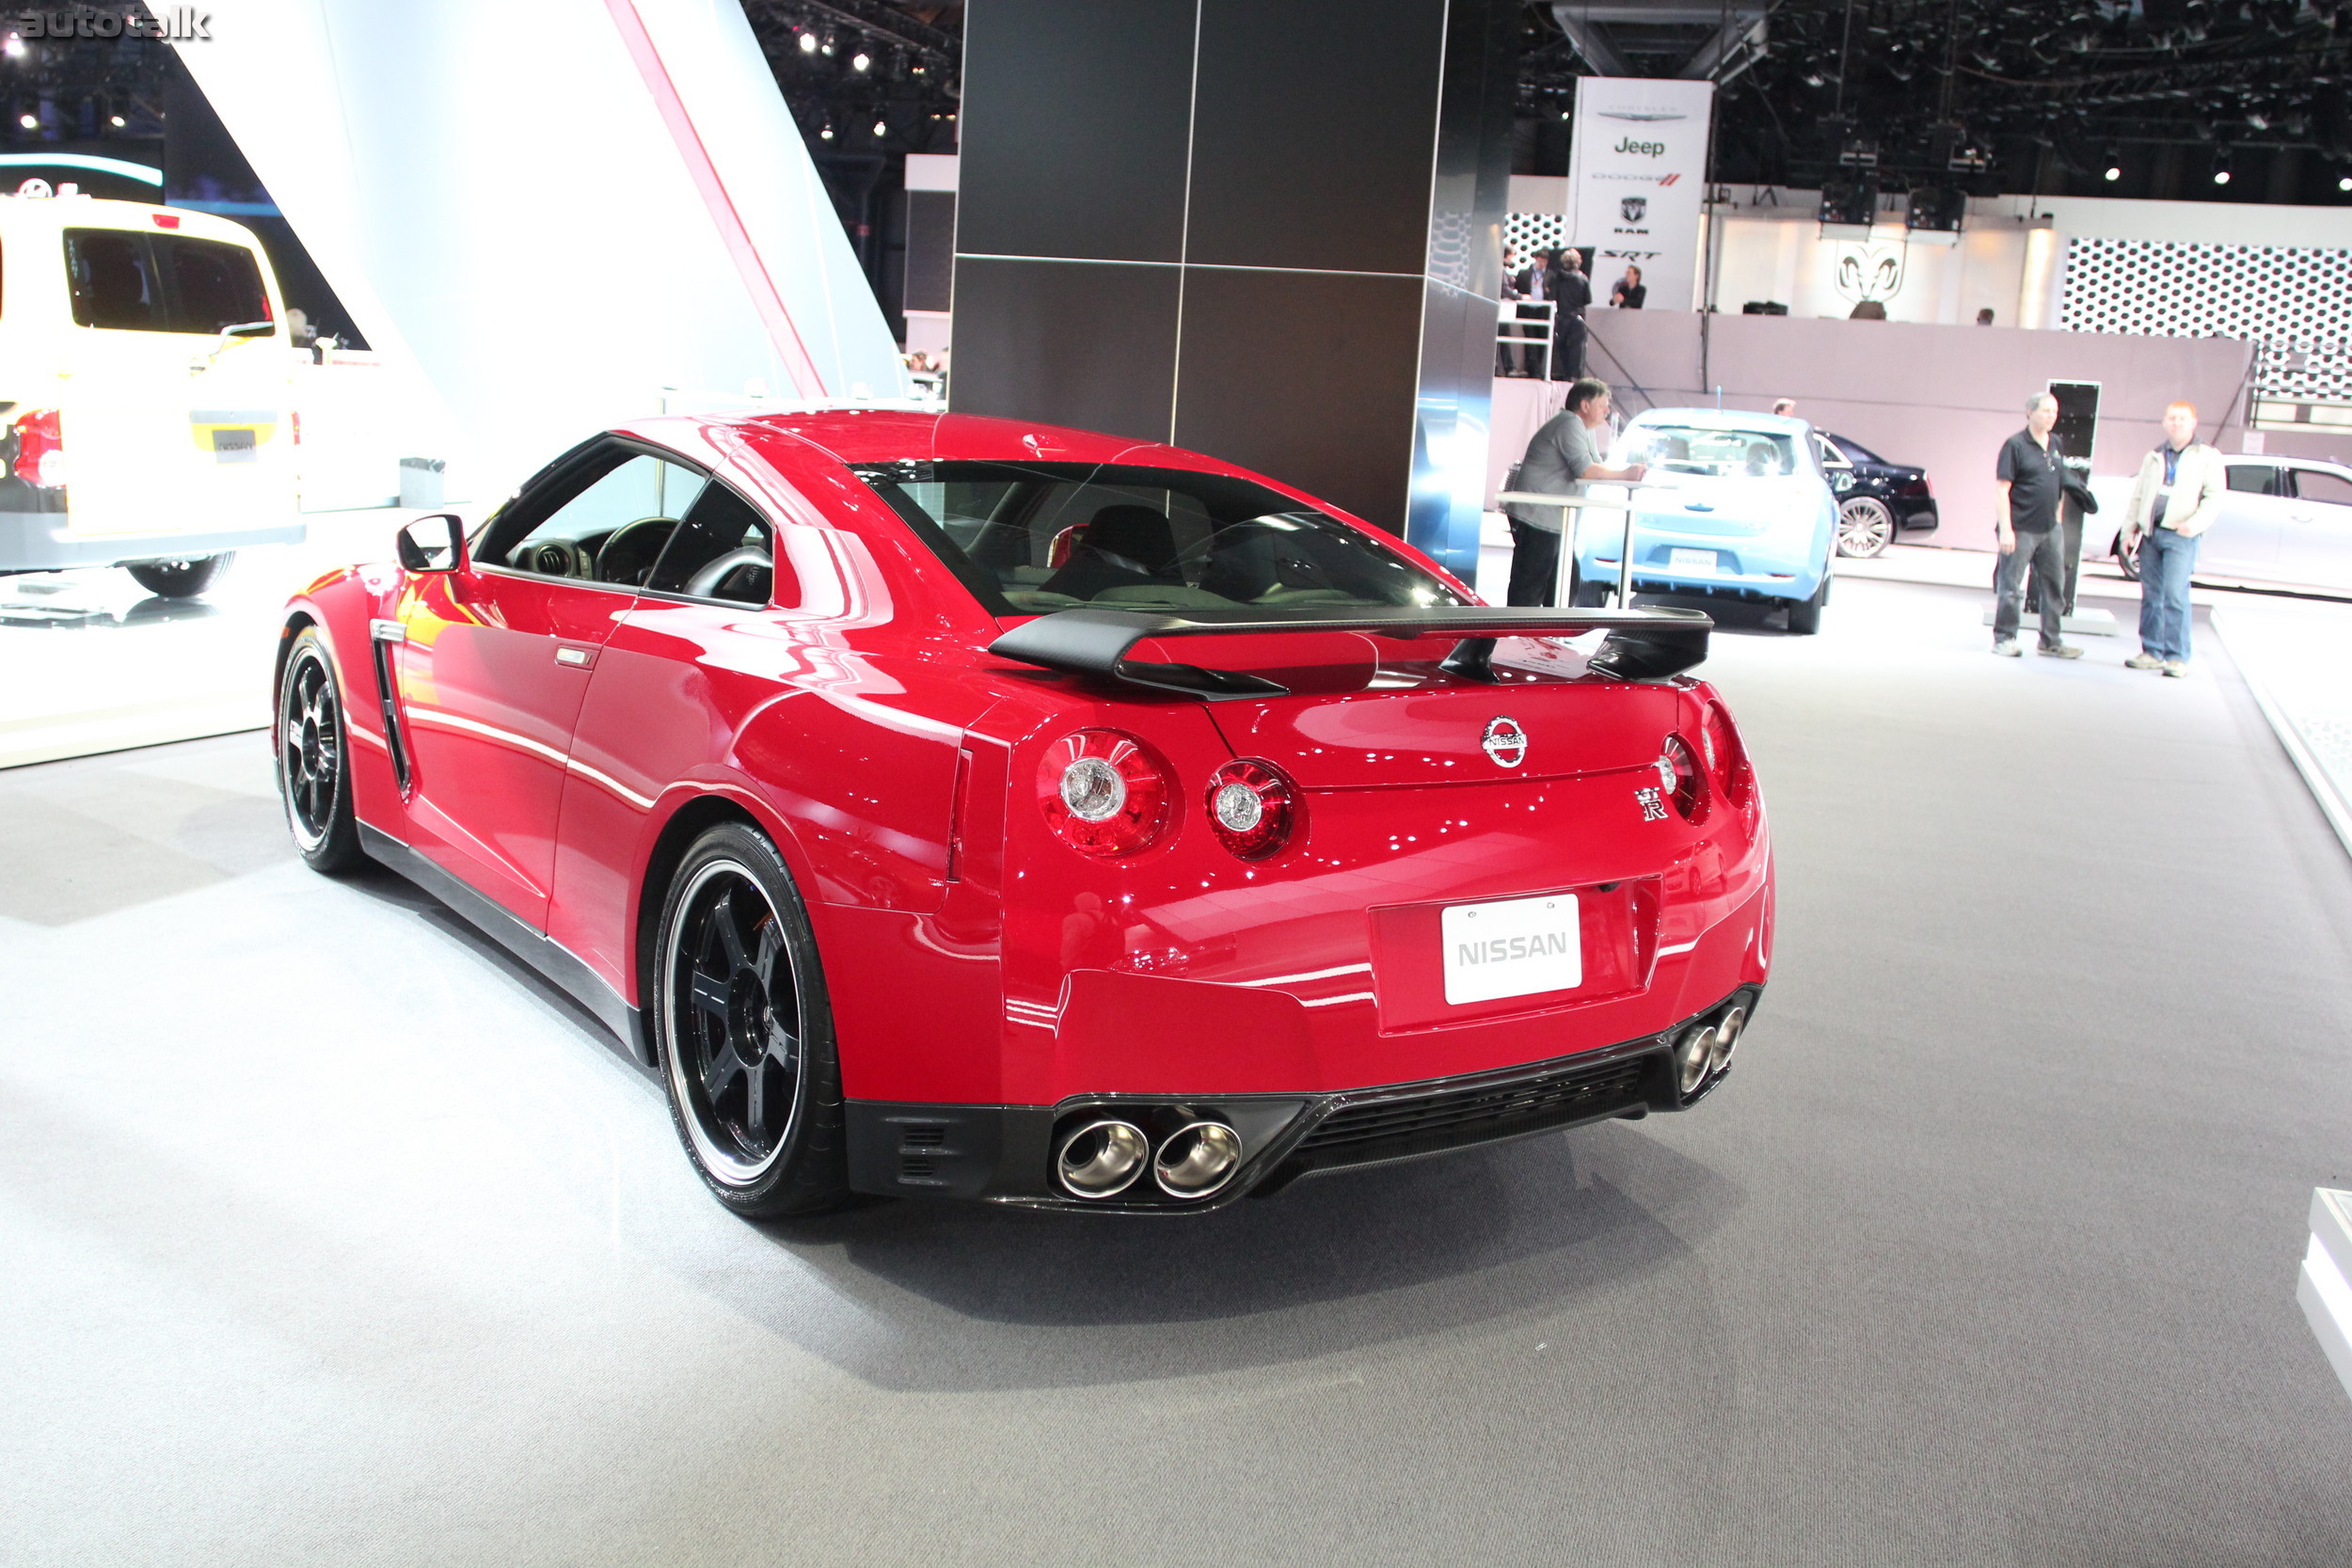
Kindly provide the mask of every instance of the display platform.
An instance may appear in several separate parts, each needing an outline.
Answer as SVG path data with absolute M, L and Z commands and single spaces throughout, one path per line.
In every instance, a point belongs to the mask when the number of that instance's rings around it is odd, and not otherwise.
M 274 653 L 290 594 L 335 565 L 390 558 L 392 536 L 417 511 L 370 508 L 306 515 L 307 542 L 241 550 L 228 572 L 199 598 L 171 599 L 151 594 L 121 569 L 101 567 L 0 578 L 0 768 L 245 730 L 267 728 Z
M 2121 639 L 2071 664 L 1986 657 L 1978 591 L 1850 578 L 1812 639 L 1726 610 L 1707 671 L 1735 705 L 1771 799 L 1783 898 L 1772 993 L 1707 1116 L 1627 1122 L 1299 1184 L 1194 1223 L 889 1202 L 792 1225 L 747 1227 L 714 1206 L 683 1161 L 658 1089 L 604 1045 L 596 1023 L 396 877 L 317 878 L 293 860 L 259 733 L 0 772 L 0 985 L 10 1004 L 0 1060 L 0 1508 L 42 1562 L 615 1563 L 731 1558 L 896 1561 L 1148 1561 L 1184 1555 L 1237 1484 L 1252 1555 L 1282 1562 L 2278 1564 L 2352 1561 L 2352 1416 L 2294 1294 L 2312 1187 L 2341 1169 L 2352 1084 L 2341 1049 L 2352 873 L 2217 640 L 2184 682 L 2122 670 Z

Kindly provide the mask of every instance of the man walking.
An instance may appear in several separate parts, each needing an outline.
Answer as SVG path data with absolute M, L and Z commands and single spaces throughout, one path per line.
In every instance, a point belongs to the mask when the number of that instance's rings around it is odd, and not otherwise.
M 1611 392 L 1606 383 L 1584 377 L 1571 385 L 1564 410 L 1543 425 L 1532 439 L 1518 471 L 1517 488 L 1529 493 L 1580 495 L 1579 483 L 1590 481 L 1639 482 L 1645 469 L 1640 463 L 1614 469 L 1598 466 L 1598 440 L 1611 412 Z M 1515 543 L 1506 602 L 1513 607 L 1545 607 L 1553 605 L 1564 515 L 1573 509 L 1512 502 L 1509 522 Z
M 2055 585 L 2064 578 L 2058 540 L 2062 481 L 2059 447 L 2052 434 L 2059 411 L 2056 398 L 2045 392 L 2028 400 L 2026 427 L 2005 441 L 1996 464 L 1995 512 L 1999 556 L 1995 573 L 1996 601 L 1993 653 L 2001 657 L 2019 657 L 2018 634 L 2027 573 L 2038 569 L 2044 582 Z M 2038 652 L 2046 657 L 2075 659 L 2083 651 L 2062 641 L 2063 606 L 2058 592 L 2044 593 L 2041 601 Z
M 2222 503 L 2226 490 L 2225 463 L 2216 447 L 2196 440 L 2198 410 L 2185 400 L 2169 404 L 2162 420 L 2166 440 L 2143 459 L 2123 523 L 2122 549 L 2136 550 L 2142 592 L 2139 628 L 2142 652 L 2124 662 L 2128 668 L 2161 671 L 2169 677 L 2185 677 L 2190 651 L 2190 583 L 2200 538 Z

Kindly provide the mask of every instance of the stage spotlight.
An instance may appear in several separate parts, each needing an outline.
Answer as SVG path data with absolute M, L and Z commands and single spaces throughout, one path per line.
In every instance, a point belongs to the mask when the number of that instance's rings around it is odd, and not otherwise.
M 803 31 L 799 34 L 799 46 L 803 53 L 815 53 L 818 47 L 818 41 L 814 33 Z
M 2232 178 L 2231 172 L 2226 166 L 2216 170 L 2213 175 L 2213 182 L 2217 185 L 2226 185 L 2230 182 Z
M 2352 176 L 2339 179 L 2338 187 L 2340 192 L 2352 193 Z
M 115 115 L 110 117 L 109 122 L 112 127 L 119 129 L 124 128 L 128 122 L 122 115 Z
M 873 126 L 873 135 L 878 138 L 886 135 L 888 128 L 885 120 L 878 119 Z
M 833 126 L 828 122 L 820 130 L 819 134 L 820 139 L 829 141 L 834 138 L 835 134 Z
M 20 35 L 11 32 L 0 44 L 0 53 L 4 53 L 8 57 L 15 58 L 24 56 L 27 51 L 26 45 Z
M 862 72 L 868 71 L 871 65 L 871 56 L 862 50 L 853 55 L 850 62 L 853 70 Z
M 40 122 L 36 115 L 29 113 L 20 115 L 18 122 L 22 128 L 29 131 L 38 129 Z

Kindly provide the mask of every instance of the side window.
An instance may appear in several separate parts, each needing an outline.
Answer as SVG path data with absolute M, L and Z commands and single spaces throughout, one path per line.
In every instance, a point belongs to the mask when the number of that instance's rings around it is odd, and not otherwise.
M 614 448 L 605 464 L 593 464 L 549 480 L 550 493 L 517 497 L 512 519 L 495 523 L 484 540 L 485 562 L 519 571 L 629 587 L 640 586 L 707 482 L 703 474 L 683 465 Z
M 2327 470 L 2301 468 L 2295 472 L 2296 492 L 2299 498 L 2352 509 L 2352 479 Z
M 2228 489 L 2234 492 L 2275 496 L 2280 494 L 2280 469 L 2266 464 L 2233 464 L 2226 467 L 2226 482 Z
M 159 271 L 169 280 L 171 295 L 170 330 L 214 335 L 230 325 L 274 320 L 259 265 L 252 252 L 234 245 L 188 237 L 158 235 L 150 239 L 159 258 Z
M 657 591 L 763 607 L 770 603 L 774 581 L 774 542 L 769 522 L 749 503 L 723 485 L 707 483 L 673 534 L 645 585 Z
M 160 331 L 168 329 L 159 283 L 144 234 L 94 229 L 67 229 L 63 234 L 74 321 L 81 326 L 108 329 Z

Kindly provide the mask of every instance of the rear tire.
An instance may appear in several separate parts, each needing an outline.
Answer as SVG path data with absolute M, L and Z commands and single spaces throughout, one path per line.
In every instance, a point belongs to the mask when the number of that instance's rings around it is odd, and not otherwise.
M 849 1197 L 844 1110 L 830 1008 L 812 928 L 788 871 L 771 843 L 747 824 L 723 823 L 706 832 L 686 852 L 665 894 L 653 951 L 652 1013 L 674 1122 L 691 1163 L 718 1201 L 739 1216 L 755 1220 L 811 1213 L 840 1206 Z
M 151 562 L 130 564 L 126 568 L 135 580 L 153 594 L 167 598 L 189 598 L 204 593 L 225 571 L 234 558 L 234 551 L 216 555 L 172 562 Z
M 278 785 L 295 847 L 307 864 L 324 874 L 339 874 L 358 866 L 366 858 L 358 841 L 351 795 L 350 752 L 340 689 L 331 658 L 316 629 L 306 627 L 295 639 L 279 683 L 274 740 Z
M 1589 609 L 1600 608 L 1605 604 L 1609 591 L 1608 584 L 1597 582 L 1587 582 L 1581 577 L 1580 565 L 1572 559 L 1570 567 L 1569 608 Z
M 1869 559 L 1883 554 L 1895 540 L 1898 529 L 1896 518 L 1884 502 L 1870 497 L 1854 497 L 1845 501 L 1840 509 L 1836 537 L 1836 554 L 1851 559 Z
M 1830 593 L 1831 578 L 1825 573 L 1816 594 L 1806 600 L 1792 602 L 1788 608 L 1788 628 L 1791 634 L 1804 636 L 1816 635 L 1820 630 L 1822 613 Z

